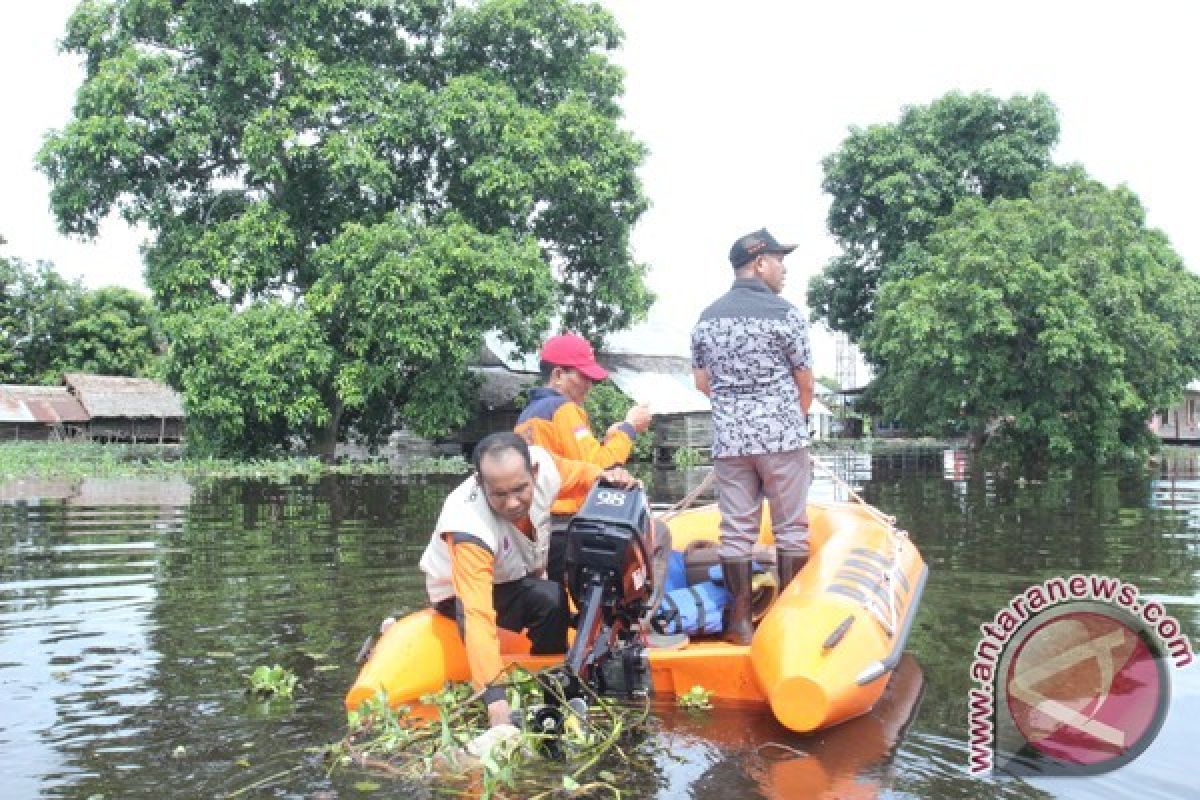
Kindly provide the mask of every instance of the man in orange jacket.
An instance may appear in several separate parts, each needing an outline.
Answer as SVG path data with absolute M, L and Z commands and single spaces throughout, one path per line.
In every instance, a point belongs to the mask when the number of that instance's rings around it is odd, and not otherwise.
M 635 437 L 649 428 L 652 416 L 646 404 L 636 404 L 630 408 L 623 421 L 610 426 L 602 442 L 593 435 L 587 413 L 582 405 L 594 383 L 608 378 L 608 372 L 597 363 L 592 347 L 587 340 L 577 334 L 567 333 L 549 338 L 543 345 L 540 355 L 540 368 L 545 384 L 531 392 L 530 401 L 520 415 L 515 430 L 531 444 L 541 447 L 563 459 L 591 464 L 603 468 L 624 463 L 630 455 Z M 586 499 L 588 487 L 562 491 L 552 507 L 552 534 L 548 563 L 548 578 L 562 580 L 565 569 L 565 535 L 567 524 Z
M 594 383 L 608 378 L 608 372 L 597 363 L 592 347 L 582 336 L 569 333 L 551 337 L 544 343 L 540 356 L 540 369 L 546 385 L 534 390 L 516 425 L 516 431 L 531 444 L 543 448 L 563 460 L 607 467 L 624 463 L 630 455 L 635 437 L 649 428 L 652 416 L 647 404 L 635 404 L 628 411 L 623 421 L 610 425 L 602 443 L 593 435 L 587 414 L 582 405 Z M 563 488 L 552 508 L 551 533 L 546 575 L 551 580 L 563 582 L 566 569 L 566 532 L 570 521 L 583 505 L 590 487 Z M 648 626 L 655 616 L 664 593 L 671 546 L 670 531 L 664 523 L 655 519 L 654 592 L 644 624 Z M 667 637 L 648 631 L 647 644 L 658 647 L 679 646 L 687 637 Z
M 598 478 L 627 489 L 639 483 L 622 468 L 602 468 L 559 458 L 539 447 L 529 447 L 521 437 L 505 431 L 489 435 L 480 442 L 473 455 L 475 473 L 447 496 L 429 543 L 420 561 L 430 602 L 438 612 L 457 621 L 465 643 L 472 683 L 481 690 L 492 730 L 467 748 L 472 752 L 489 748 L 496 739 L 515 735 L 505 691 L 499 681 L 503 668 L 497 628 L 527 631 L 535 655 L 565 652 L 569 612 L 562 584 L 544 577 L 550 534 L 550 507 L 561 491 L 587 491 Z

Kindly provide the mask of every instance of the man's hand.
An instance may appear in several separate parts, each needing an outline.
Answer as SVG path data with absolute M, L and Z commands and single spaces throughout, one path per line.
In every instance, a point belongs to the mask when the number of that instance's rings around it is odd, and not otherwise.
M 495 758 L 497 753 L 505 755 L 510 755 L 520 741 L 520 730 L 509 722 L 491 727 L 468 742 L 465 747 L 467 753 L 481 760 L 490 754 Z
M 652 413 L 647 404 L 640 403 L 631 407 L 628 411 L 625 417 L 625 421 L 634 427 L 637 433 L 643 433 L 649 428 L 652 418 Z
M 481 759 L 498 748 L 502 748 L 520 740 L 520 730 L 512 724 L 512 714 L 507 700 L 502 699 L 491 702 L 487 705 L 489 728 L 468 742 L 465 746 L 466 753 Z
M 627 490 L 638 488 L 643 488 L 642 481 L 636 478 L 624 468 L 615 466 L 604 470 L 598 476 L 599 480 L 619 488 Z

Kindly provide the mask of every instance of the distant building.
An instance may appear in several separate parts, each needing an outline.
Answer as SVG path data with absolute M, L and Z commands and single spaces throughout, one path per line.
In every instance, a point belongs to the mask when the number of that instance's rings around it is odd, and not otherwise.
M 64 379 L 67 390 L 76 398 L 88 415 L 87 436 L 93 440 L 129 442 L 180 442 L 184 436 L 185 414 L 181 396 L 167 385 L 151 379 L 95 375 L 80 373 L 66 373 Z
M 654 415 L 651 430 L 653 437 L 653 463 L 670 464 L 679 448 L 691 448 L 710 458 L 713 435 L 711 405 L 708 398 L 694 387 L 690 358 L 670 355 L 646 355 L 606 352 L 598 355 L 598 360 L 610 371 L 610 380 L 626 395 L 638 402 L 647 403 Z
M 0 385 L 0 441 L 54 441 L 76 438 L 86 432 L 89 416 L 79 401 L 63 386 Z
M 1150 428 L 1166 443 L 1177 443 L 1200 444 L 1200 381 L 1192 381 L 1185 389 L 1183 398 L 1180 403 L 1155 415 L 1150 422 Z

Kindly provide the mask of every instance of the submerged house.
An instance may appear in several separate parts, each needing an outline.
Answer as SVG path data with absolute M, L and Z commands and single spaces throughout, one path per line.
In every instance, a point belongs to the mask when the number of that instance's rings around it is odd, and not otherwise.
M 79 437 L 87 431 L 89 415 L 77 398 L 62 386 L 0 385 L 0 441 L 56 441 Z
M 180 442 L 184 436 L 185 414 L 181 396 L 167 385 L 151 379 L 96 375 L 81 373 L 68 373 L 63 377 L 67 390 L 76 398 L 88 415 L 87 435 L 94 440 L 129 442 Z
M 1150 428 L 1166 443 L 1200 444 L 1200 381 L 1193 381 L 1185 388 L 1183 400 L 1173 407 L 1161 411 L 1150 420 Z
M 657 464 L 670 464 L 676 452 L 682 448 L 698 451 L 709 459 L 713 435 L 711 405 L 708 398 L 694 387 L 690 358 L 671 355 L 645 355 L 628 352 L 602 352 L 597 359 L 610 371 L 610 380 L 626 395 L 638 402 L 648 403 L 654 415 L 651 430 L 654 443 L 652 461 Z

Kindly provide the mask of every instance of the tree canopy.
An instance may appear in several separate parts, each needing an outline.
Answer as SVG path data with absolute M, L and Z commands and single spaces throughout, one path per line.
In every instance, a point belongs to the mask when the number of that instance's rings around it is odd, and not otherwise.
M 1001 197 L 1023 197 L 1050 165 L 1050 153 L 1059 136 L 1057 113 L 1046 95 L 1017 96 L 1005 101 L 984 93 L 964 95 L 953 91 L 927 106 L 907 107 L 898 122 L 853 129 L 837 151 L 823 160 L 823 188 L 832 198 L 827 227 L 842 250 L 808 284 L 808 306 L 835 330 L 844 331 L 857 342 L 871 321 L 877 288 L 889 278 L 907 244 L 921 243 L 961 199 L 977 197 L 987 201 Z
M 113 209 L 154 231 L 145 251 L 146 279 L 162 311 L 170 345 L 166 374 L 186 395 L 192 444 L 211 451 L 264 450 L 299 434 L 327 454 L 347 421 L 369 434 L 401 418 L 421 433 L 440 433 L 465 421 L 473 388 L 468 368 L 488 330 L 531 350 L 551 319 L 596 339 L 641 317 L 653 300 L 629 248 L 630 228 L 647 206 L 635 173 L 645 148 L 619 126 L 622 73 L 607 57 L 622 38 L 613 18 L 597 5 L 555 0 L 489 0 L 464 6 L 450 0 L 191 0 L 86 0 L 68 22 L 64 48 L 85 57 L 86 75 L 67 128 L 50 135 L 38 158 L 52 185 L 52 205 L 63 230 L 90 236 Z
M 875 389 L 882 406 L 911 426 L 929 429 L 960 421 L 978 435 L 990 428 L 1024 454 L 1108 461 L 1125 445 L 1146 444 L 1148 417 L 1178 398 L 1183 385 L 1200 373 L 1200 277 L 1188 271 L 1161 232 L 1145 228 L 1145 214 L 1136 196 L 1126 188 L 1108 189 L 1076 167 L 1049 171 L 1032 186 L 1029 198 L 968 199 L 939 221 L 923 244 L 909 244 L 895 264 L 895 277 L 881 285 L 875 315 L 862 344 L 867 357 L 881 366 Z
M 1200 277 L 1188 271 L 1161 232 L 1148 229 L 1139 199 L 1127 188 L 1109 189 L 1088 177 L 1081 166 L 1056 167 L 1049 158 L 1060 131 L 1055 110 L 1044 94 L 1000 100 L 988 95 L 951 93 L 927 106 L 906 109 L 898 123 L 853 130 L 837 151 L 825 160 L 825 189 L 833 196 L 828 225 L 843 249 L 809 285 L 809 300 L 815 314 L 856 341 L 876 372 L 869 402 L 920 433 L 967 428 L 978 443 L 993 433 L 1025 456 L 1107 461 L 1124 448 L 1148 444 L 1147 421 L 1156 409 L 1170 404 L 1200 371 Z
M 49 264 L 43 261 L 32 267 L 19 259 L 0 257 L 0 383 L 58 384 L 64 372 L 77 371 L 111 375 L 142 376 L 154 372 L 159 349 L 157 313 L 149 299 L 133 291 L 115 286 L 87 291 L 76 281 L 67 281 Z

